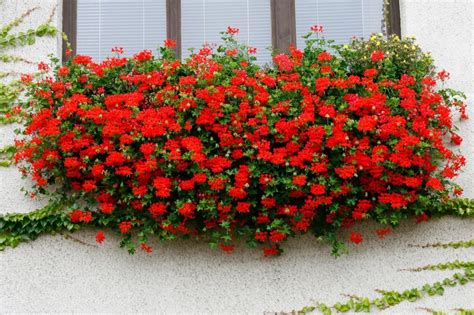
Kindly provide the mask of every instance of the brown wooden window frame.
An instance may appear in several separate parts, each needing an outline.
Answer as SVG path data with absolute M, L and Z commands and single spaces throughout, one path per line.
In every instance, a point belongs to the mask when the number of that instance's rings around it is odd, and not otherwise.
M 272 45 L 274 50 L 280 53 L 287 53 L 289 49 L 290 45 L 295 45 L 297 40 L 296 27 L 295 0 L 271 0 L 271 14 L 272 36 Z
M 75 54 L 77 45 L 77 0 L 63 0 L 62 7 L 62 31 L 67 37 L 68 42 L 73 54 Z M 63 36 L 62 47 L 62 56 L 63 62 L 66 58 L 66 50 L 68 46 Z
M 271 8 L 271 21 L 272 43 L 273 48 L 278 52 L 288 52 L 290 45 L 296 45 L 297 36 L 296 33 L 296 23 L 295 0 L 270 0 Z M 175 52 L 177 57 L 181 59 L 181 0 L 166 0 L 166 30 L 167 38 L 176 40 Z M 77 0 L 63 0 L 62 20 L 63 30 L 69 40 L 73 55 L 77 47 Z M 400 6 L 399 0 L 388 0 L 387 9 L 388 9 L 387 28 L 387 35 L 395 34 L 401 37 Z M 63 40 L 63 60 L 65 60 L 65 52 L 67 48 L 66 42 Z
M 401 28 L 400 7 L 400 1 L 398 0 L 388 0 L 388 4 L 386 8 L 388 11 L 388 17 L 386 22 L 387 28 L 387 34 L 390 35 L 397 35 L 401 38 Z

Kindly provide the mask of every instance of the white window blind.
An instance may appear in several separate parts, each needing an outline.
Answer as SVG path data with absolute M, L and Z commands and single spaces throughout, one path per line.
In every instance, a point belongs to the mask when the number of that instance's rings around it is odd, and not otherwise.
M 188 48 L 195 48 L 195 51 L 202 47 L 203 43 L 216 44 L 221 43 L 220 36 L 222 31 L 226 31 L 228 26 L 237 27 L 240 31 L 236 37 L 239 41 L 257 49 L 257 63 L 264 64 L 271 61 L 271 53 L 267 48 L 271 47 L 272 36 L 271 33 L 271 19 L 270 0 L 182 0 L 181 4 L 182 50 L 183 59 L 190 55 Z
M 324 34 L 325 38 L 335 40 L 337 44 L 343 44 L 348 43 L 353 36 L 367 38 L 372 33 L 381 33 L 384 25 L 383 0 L 296 0 L 296 18 L 297 46 L 301 48 L 305 46 L 304 41 L 301 37 L 309 32 L 311 26 L 316 24 L 324 26 Z
M 110 55 L 112 47 L 120 47 L 124 48 L 125 55 L 130 56 L 139 51 L 145 49 L 149 49 L 156 53 L 157 47 L 162 45 L 165 38 L 166 40 L 166 7 L 165 0 L 77 0 L 77 54 L 84 54 L 92 56 L 97 61 L 103 60 Z

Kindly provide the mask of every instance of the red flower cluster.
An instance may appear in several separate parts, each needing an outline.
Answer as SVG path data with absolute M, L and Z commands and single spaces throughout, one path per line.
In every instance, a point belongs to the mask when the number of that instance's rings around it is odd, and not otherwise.
M 174 41 L 166 40 L 164 57 L 158 59 L 146 50 L 127 58 L 112 57 L 99 64 L 86 56 L 78 56 L 56 70 L 54 78 L 47 77 L 29 85 L 28 109 L 31 113 L 25 129 L 26 140 L 20 142 L 16 160 L 25 162 L 40 192 L 49 183 L 59 185 L 60 191 L 85 202 L 92 211 L 113 219 L 114 228 L 125 236 L 134 231 L 140 231 L 140 235 L 153 234 L 162 239 L 172 239 L 176 236 L 205 236 L 228 253 L 234 249 L 233 241 L 242 234 L 252 242 L 261 243 L 266 256 L 279 253 L 279 244 L 289 236 L 309 231 L 318 235 L 333 233 L 340 227 L 351 228 L 357 220 L 373 218 L 381 222 L 394 222 L 407 216 L 419 214 L 426 204 L 444 199 L 455 188 L 449 180 L 458 174 L 466 160 L 445 146 L 443 136 L 452 133 L 451 142 L 461 144 L 461 138 L 452 132 L 451 101 L 434 89 L 435 78 L 429 74 L 409 73 L 398 76 L 380 60 L 391 57 L 380 50 L 369 52 L 371 65 L 354 72 L 348 72 L 340 58 L 319 47 L 308 46 L 304 52 L 292 47 L 290 54 L 275 55 L 275 68 L 262 69 L 252 63 L 253 58 L 246 49 L 235 48 L 233 36 L 239 30 L 229 27 L 224 36 L 234 51 L 222 49 L 215 52 L 207 45 L 183 63 L 170 57 Z M 88 222 L 93 218 L 90 211 L 73 210 L 69 215 L 72 222 Z M 360 233 L 352 232 L 349 239 L 358 245 L 364 239 Z M 148 253 L 151 249 L 142 238 L 140 248 Z M 377 234 L 383 238 L 391 230 L 379 229 Z M 100 244 L 106 238 L 100 231 L 96 238 Z M 41 64 L 41 70 L 48 70 L 47 65 Z M 314 27 L 313 32 L 321 32 L 320 27 Z
M 104 232 L 99 230 L 98 232 L 97 230 L 96 237 L 96 242 L 100 243 L 101 244 L 106 240 Z
M 362 234 L 361 234 L 357 232 L 351 232 L 350 237 L 349 236 L 350 241 L 356 244 L 358 244 L 362 242 L 363 241 L 363 237 Z
M 72 211 L 68 214 L 70 219 L 72 223 L 86 222 L 86 223 L 91 221 L 92 219 L 92 213 L 87 211 L 86 212 L 78 209 Z
M 371 52 L 371 60 L 375 62 L 377 62 L 383 59 L 384 58 L 384 54 L 383 51 L 378 50 Z

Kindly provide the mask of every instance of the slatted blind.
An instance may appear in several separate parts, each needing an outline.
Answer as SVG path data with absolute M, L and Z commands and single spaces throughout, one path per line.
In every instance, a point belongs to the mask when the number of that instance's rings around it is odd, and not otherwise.
M 241 42 L 251 46 L 257 48 L 257 63 L 264 64 L 271 61 L 271 52 L 266 48 L 271 47 L 272 42 L 271 29 L 271 19 L 270 0 L 181 0 L 182 54 L 184 59 L 190 55 L 188 49 L 191 48 L 199 49 L 205 41 L 210 44 L 220 43 L 220 32 L 225 31 L 228 26 L 239 28 L 241 32 L 235 37 Z
M 310 27 L 315 24 L 324 26 L 324 34 L 325 38 L 334 40 L 339 44 L 348 43 L 353 36 L 362 37 L 367 38 L 372 33 L 382 33 L 384 23 L 383 0 L 296 0 L 295 6 L 296 14 L 296 18 L 297 46 L 301 48 L 305 46 L 304 41 L 301 37 L 310 31 Z
M 97 61 L 101 61 L 111 54 L 111 48 L 116 47 L 123 47 L 126 56 L 130 56 L 139 51 L 145 49 L 149 49 L 156 53 L 157 47 L 163 44 L 163 40 L 166 39 L 166 7 L 165 0 L 77 0 L 77 54 L 83 54 L 90 55 Z

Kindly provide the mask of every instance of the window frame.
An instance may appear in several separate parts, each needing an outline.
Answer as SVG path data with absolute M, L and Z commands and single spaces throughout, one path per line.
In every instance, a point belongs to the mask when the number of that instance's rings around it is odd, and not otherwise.
M 69 47 L 72 51 L 72 55 L 76 53 L 77 33 L 77 0 L 63 0 L 62 5 L 62 29 L 63 33 L 62 48 L 62 58 L 63 62 L 67 59 L 66 51 Z
M 396 35 L 401 38 L 401 28 L 400 5 L 400 0 L 386 0 L 389 2 L 387 3 L 386 4 L 384 0 L 385 10 L 387 10 L 387 19 L 385 22 L 387 29 L 387 35 Z
M 181 58 L 181 0 L 166 0 L 166 33 L 168 39 L 172 39 L 176 41 L 176 45 L 174 48 L 175 53 L 177 58 Z
M 270 0 L 272 45 L 277 52 L 284 53 L 288 52 L 290 45 L 296 45 L 297 36 L 296 33 L 296 19 L 295 0 Z M 166 0 L 166 30 L 167 38 L 176 40 L 176 47 L 174 48 L 177 58 L 181 58 L 181 0 Z M 67 37 L 73 55 L 75 54 L 77 46 L 77 0 L 63 0 L 62 11 L 62 26 L 63 32 Z M 384 0 L 384 7 L 387 12 L 386 22 L 387 35 L 397 35 L 401 38 L 400 4 L 399 0 L 388 0 L 387 4 Z M 65 62 L 66 56 L 67 42 L 63 39 L 62 48 L 62 58 Z
M 280 53 L 288 53 L 290 45 L 296 45 L 297 38 L 296 31 L 296 17 L 295 0 L 271 0 L 272 45 L 275 50 Z

